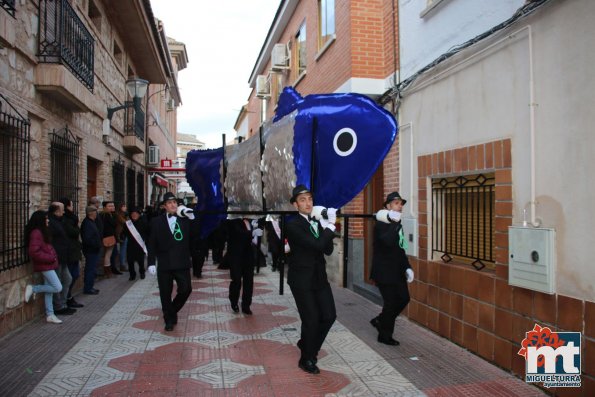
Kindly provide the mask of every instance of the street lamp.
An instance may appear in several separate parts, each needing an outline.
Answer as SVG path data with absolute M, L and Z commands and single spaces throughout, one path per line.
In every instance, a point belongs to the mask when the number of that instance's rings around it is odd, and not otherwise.
M 126 88 L 129 94 L 133 99 L 133 104 L 126 104 L 111 108 L 108 107 L 107 119 L 111 122 L 112 117 L 115 112 L 129 107 L 134 107 L 135 111 L 141 110 L 141 99 L 145 96 L 149 82 L 143 79 L 134 78 L 126 81 Z

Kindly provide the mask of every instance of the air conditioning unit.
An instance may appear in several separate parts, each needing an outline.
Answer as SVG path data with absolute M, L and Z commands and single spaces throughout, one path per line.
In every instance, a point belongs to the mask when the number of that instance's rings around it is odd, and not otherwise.
M 173 98 L 171 98 L 167 101 L 166 106 L 167 111 L 173 111 L 175 108 L 175 102 Z
M 269 76 L 263 75 L 258 75 L 256 81 L 256 96 L 260 98 L 265 98 L 270 97 L 270 81 Z
M 160 162 L 160 151 L 159 146 L 154 145 L 150 145 L 148 149 L 148 164 L 153 165 L 158 165 Z
M 275 71 L 279 71 L 289 69 L 290 61 L 290 53 L 289 49 L 287 45 L 282 43 L 276 43 L 273 48 L 271 58 L 271 69 Z

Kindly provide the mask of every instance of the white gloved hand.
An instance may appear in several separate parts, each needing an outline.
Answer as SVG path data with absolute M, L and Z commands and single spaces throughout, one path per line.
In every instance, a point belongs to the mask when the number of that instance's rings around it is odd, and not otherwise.
M 252 231 L 252 236 L 255 237 L 259 237 L 263 236 L 263 230 L 259 228 L 257 228 Z
M 325 219 L 321 219 L 320 222 L 321 225 L 323 229 L 329 229 L 334 232 L 336 230 L 336 226 L 332 223 Z
M 149 266 L 147 270 L 148 270 L 148 271 L 151 275 L 155 275 L 157 271 L 156 268 L 156 266 L 152 265 L 153 266 Z
M 414 273 L 412 269 L 410 268 L 409 267 L 406 271 L 406 279 L 407 283 L 412 283 L 414 279 Z
M 393 210 L 389 210 L 391 211 L 388 211 L 388 216 L 391 220 L 395 222 L 399 222 L 401 219 L 401 213 Z
M 285 242 L 284 246 L 284 250 L 285 254 L 289 253 L 290 251 L 290 247 L 288 243 L 289 242 Z
M 312 217 L 317 220 L 319 220 L 323 219 L 323 212 L 326 211 L 326 208 L 322 206 L 315 206 L 312 208 L 311 217 Z
M 258 228 L 258 221 L 257 219 L 253 219 L 251 222 L 252 228 Z
M 337 214 L 337 209 L 333 208 L 328 208 L 327 210 L 327 214 L 328 220 L 330 223 L 335 224 L 337 219 L 336 212 Z
M 184 217 L 193 220 L 195 219 L 194 212 L 194 210 L 183 205 L 179 205 L 176 211 L 176 212 L 179 217 L 184 218 Z
M 377 221 L 378 221 L 389 224 L 390 222 L 391 224 L 389 217 L 389 211 L 385 209 L 381 210 L 380 210 L 376 213 L 376 217 Z

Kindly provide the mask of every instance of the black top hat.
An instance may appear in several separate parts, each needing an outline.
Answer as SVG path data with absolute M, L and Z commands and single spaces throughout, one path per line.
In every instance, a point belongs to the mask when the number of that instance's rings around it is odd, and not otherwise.
M 407 200 L 403 199 L 398 192 L 393 192 L 388 194 L 385 203 L 384 201 L 384 206 L 385 206 L 389 203 L 394 200 L 400 200 L 404 206 L 406 204 Z
M 171 192 L 166 192 L 163 197 L 163 199 L 162 203 L 164 204 L 168 201 L 171 200 L 175 200 L 177 203 L 177 197 Z
M 294 188 L 292 192 L 292 196 L 290 199 L 290 203 L 292 203 L 292 205 L 295 201 L 296 203 L 297 197 L 300 194 L 306 193 L 310 193 L 311 195 L 311 191 L 304 185 L 300 184 Z
M 142 211 L 140 207 L 134 206 L 130 209 L 129 213 L 130 212 L 131 213 L 135 212 L 139 214 L 142 214 Z

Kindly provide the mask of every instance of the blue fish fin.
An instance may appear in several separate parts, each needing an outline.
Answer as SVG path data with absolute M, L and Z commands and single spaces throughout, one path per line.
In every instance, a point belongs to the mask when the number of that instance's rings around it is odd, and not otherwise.
M 303 98 L 293 87 L 285 87 L 280 95 L 276 111 L 276 115 L 273 121 L 277 121 L 286 115 L 292 112 L 296 109 Z

